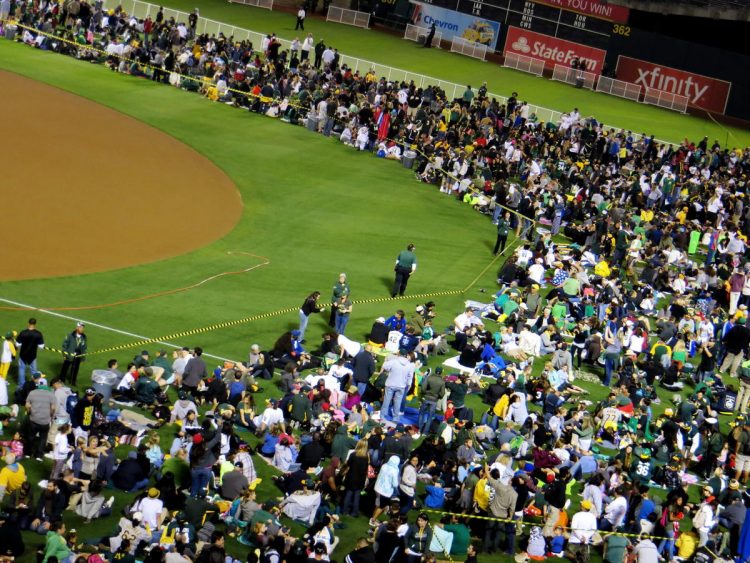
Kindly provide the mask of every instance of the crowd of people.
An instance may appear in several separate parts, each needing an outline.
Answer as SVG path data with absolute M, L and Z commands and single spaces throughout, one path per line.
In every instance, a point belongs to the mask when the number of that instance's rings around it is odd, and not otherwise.
M 283 333 L 272 346 L 251 346 L 246 360 L 208 369 L 200 349 L 139 353 L 122 371 L 114 359 L 105 367 L 114 384 L 77 392 L 77 374 L 86 351 L 85 326 L 79 325 L 64 339 L 65 362 L 59 377 L 49 380 L 35 368 L 36 353 L 45 344 L 33 318 L 24 332 L 6 334 L 0 366 L 0 415 L 14 433 L 3 445 L 6 465 L 0 471 L 0 539 L 8 553 L 20 558 L 25 548 L 21 529 L 46 535 L 43 562 L 90 560 L 92 550 L 118 561 L 225 561 L 227 535 L 248 546 L 247 561 L 429 561 L 446 556 L 475 561 L 479 552 L 514 554 L 518 561 L 560 556 L 584 563 L 598 550 L 607 562 L 748 560 L 750 524 L 745 522 L 750 474 L 750 327 L 750 264 L 747 259 L 750 210 L 745 208 L 750 152 L 700 140 L 671 145 L 647 136 L 609 129 L 574 109 L 556 123 L 540 123 L 517 93 L 501 104 L 482 86 L 451 101 L 439 87 L 393 82 L 340 65 L 337 51 L 308 35 L 285 52 L 272 34 L 259 45 L 196 33 L 197 14 L 185 23 L 156 16 L 142 20 L 78 0 L 13 4 L 9 11 L 22 25 L 17 38 L 36 47 L 105 63 L 115 70 L 197 91 L 211 99 L 337 135 L 344 144 L 388 158 L 403 159 L 405 149 L 417 151 L 415 177 L 489 215 L 498 233 L 494 252 L 507 256 L 497 274 L 498 290 L 485 301 L 468 301 L 446 330 L 435 329 L 435 302 L 377 319 L 365 344 L 343 335 L 352 309 L 346 275 L 340 275 L 331 295 L 331 327 L 315 350 L 305 348 L 309 315 L 321 311 L 319 292 L 309 295 L 300 310 L 300 329 Z M 68 510 L 89 521 L 110 516 L 114 501 L 110 489 L 132 493 L 110 537 L 82 538 L 64 526 Z M 340 554 L 338 531 L 353 518 L 368 519 L 372 531 Z M 51 458 L 50 473 L 38 492 L 27 480 L 23 460 Z M 417 258 L 400 254 L 392 294 L 403 293 Z M 276 468 L 272 495 L 255 470 L 260 462 Z M 17 361 L 18 386 L 11 396 L 6 378 Z M 133 446 L 123 460 L 114 451 L 118 445 Z M 165 428 L 174 430 L 169 444 L 161 444 Z M 68 43 L 37 32 L 63 35 Z M 292 534 L 292 521 L 306 531 Z M 256 404 L 257 394 L 273 396 Z

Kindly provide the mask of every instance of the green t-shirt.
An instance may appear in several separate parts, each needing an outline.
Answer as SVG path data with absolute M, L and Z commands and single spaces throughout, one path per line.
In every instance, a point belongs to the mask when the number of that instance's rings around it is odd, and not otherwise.
M 402 268 L 411 269 L 417 262 L 416 256 L 413 252 L 408 250 L 403 250 L 398 256 L 397 261 L 397 265 Z
M 467 554 L 469 543 L 470 545 L 470 532 L 467 526 L 463 524 L 449 524 L 444 526 L 444 530 L 453 534 L 453 540 L 450 552 L 451 555 L 462 556 Z
M 606 537 L 607 551 L 605 561 L 608 563 L 622 563 L 624 559 L 626 549 L 630 542 L 626 537 L 618 535 L 610 535 Z
M 570 296 L 577 296 L 579 292 L 580 288 L 580 284 L 579 280 L 573 277 L 568 277 L 565 281 L 562 286 L 564 293 Z
M 688 252 L 690 254 L 695 254 L 698 248 L 700 241 L 701 235 L 700 231 L 695 230 L 691 232 L 690 237 Z

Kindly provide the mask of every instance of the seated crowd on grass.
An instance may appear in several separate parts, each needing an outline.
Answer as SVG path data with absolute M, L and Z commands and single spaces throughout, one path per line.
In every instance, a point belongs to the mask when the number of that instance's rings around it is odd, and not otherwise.
M 435 302 L 375 320 L 367 344 L 330 331 L 310 353 L 300 331 L 287 331 L 264 350 L 254 344 L 246 360 L 208 370 L 200 349 L 137 355 L 123 372 L 111 360 L 112 399 L 92 387 L 74 394 L 83 326 L 67 337 L 69 357 L 61 377 L 47 381 L 31 360 L 42 341 L 34 325 L 4 340 L 0 394 L 6 420 L 5 465 L 0 472 L 3 506 L 0 548 L 20 556 L 25 547 L 21 529 L 47 534 L 42 561 L 86 561 L 93 550 L 116 561 L 225 561 L 225 535 L 248 546 L 247 561 L 429 561 L 446 556 L 474 561 L 478 552 L 516 554 L 518 560 L 564 557 L 585 563 L 596 549 L 608 562 L 674 560 L 708 563 L 749 551 L 743 542 L 750 460 L 750 377 L 748 312 L 750 284 L 746 242 L 750 227 L 750 207 L 745 209 L 750 153 L 687 140 L 677 146 L 607 128 L 574 110 L 555 123 L 539 123 L 515 94 L 504 104 L 469 86 L 459 99 L 449 101 L 439 87 L 390 82 L 338 65 L 338 53 L 309 37 L 288 53 L 270 35 L 257 53 L 249 43 L 195 33 L 195 20 L 133 19 L 124 12 L 73 0 L 63 3 L 14 3 L 10 12 L 25 26 L 65 36 L 70 44 L 19 27 L 20 41 L 107 64 L 114 70 L 166 82 L 236 106 L 297 123 L 308 116 L 320 131 L 356 148 L 396 159 L 415 148 L 418 178 L 490 215 L 497 230 L 496 253 L 508 254 L 498 273 L 498 291 L 487 300 L 468 301 L 446 330 L 435 328 Z M 78 538 L 64 527 L 70 510 L 87 520 L 112 517 L 110 536 Z M 368 518 L 372 531 L 345 554 L 338 549 L 340 528 Z M 50 474 L 41 489 L 26 481 L 24 464 L 50 450 Z M 6 376 L 16 353 L 34 375 L 9 394 Z M 115 518 L 109 489 L 133 493 Z M 272 486 L 258 478 L 259 462 L 276 468 Z M 331 300 L 349 295 L 344 277 Z

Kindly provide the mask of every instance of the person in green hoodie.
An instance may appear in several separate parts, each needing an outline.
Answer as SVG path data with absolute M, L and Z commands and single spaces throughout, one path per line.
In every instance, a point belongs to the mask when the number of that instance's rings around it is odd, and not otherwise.
M 346 460 L 349 452 L 351 450 L 356 446 L 357 440 L 349 435 L 349 427 L 346 425 L 341 425 L 337 430 L 332 443 L 331 452 L 331 457 L 337 457 L 341 460 Z
M 502 253 L 504 251 L 507 241 L 511 225 L 510 224 L 510 213 L 506 211 L 501 218 L 499 218 L 497 226 L 497 237 L 493 252 L 495 256 L 498 252 L 499 249 Z
M 42 563 L 47 563 L 51 557 L 55 557 L 59 563 L 69 563 L 73 558 L 73 554 L 68 546 L 64 535 L 66 531 L 65 523 L 61 521 L 54 525 L 52 530 L 48 531 L 46 535 L 46 540 L 43 560 Z

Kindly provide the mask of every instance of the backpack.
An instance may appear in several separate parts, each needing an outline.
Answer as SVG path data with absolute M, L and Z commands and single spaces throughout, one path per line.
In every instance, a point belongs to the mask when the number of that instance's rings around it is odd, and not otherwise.
M 81 421 L 74 420 L 74 411 L 79 399 L 78 393 L 75 392 L 67 397 L 65 405 L 67 413 L 73 423 L 73 426 L 77 426 Z
M 524 438 L 521 434 L 513 438 L 509 443 L 511 452 L 514 457 L 517 454 L 524 442 Z

